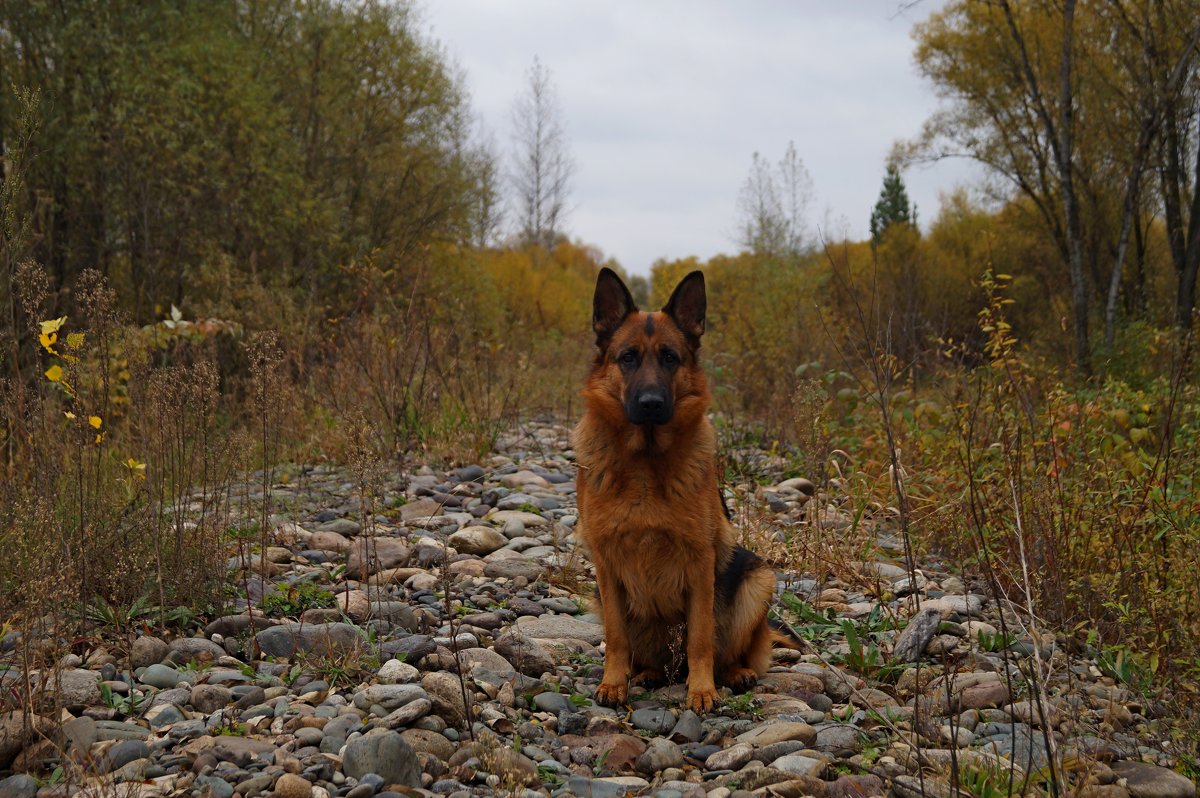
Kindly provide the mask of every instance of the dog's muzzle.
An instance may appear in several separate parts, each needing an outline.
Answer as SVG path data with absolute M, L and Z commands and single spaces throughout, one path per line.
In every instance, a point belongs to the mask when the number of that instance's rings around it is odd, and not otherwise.
M 668 396 L 658 391 L 647 390 L 640 392 L 628 400 L 625 407 L 627 418 L 634 424 L 650 424 L 661 425 L 669 422 L 673 415 L 673 404 Z

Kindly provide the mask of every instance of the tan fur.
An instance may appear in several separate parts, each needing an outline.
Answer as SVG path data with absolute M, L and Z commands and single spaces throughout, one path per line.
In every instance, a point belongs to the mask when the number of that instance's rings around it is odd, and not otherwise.
M 686 660 L 689 708 L 707 712 L 716 700 L 716 681 L 742 688 L 767 671 L 773 635 L 765 620 L 776 582 L 770 568 L 757 559 L 745 571 L 730 601 L 721 600 L 714 585 L 735 554 L 735 533 L 724 513 L 717 482 L 715 433 L 705 414 L 711 397 L 697 356 L 698 334 L 687 335 L 670 313 L 631 311 L 611 330 L 597 320 L 600 348 L 583 393 L 587 411 L 573 433 L 578 465 L 577 494 L 580 517 L 579 532 L 594 558 L 607 647 L 604 679 L 597 691 L 597 700 L 610 705 L 624 701 L 631 675 L 649 679 L 673 676 L 672 668 Z M 625 411 L 631 382 L 636 379 L 668 381 L 675 411 L 667 424 L 632 424 Z M 631 347 L 644 354 L 644 364 L 634 376 L 622 369 L 616 358 Z M 680 355 L 673 373 L 650 359 L 665 346 Z M 703 314 L 703 283 L 700 279 L 700 301 Z

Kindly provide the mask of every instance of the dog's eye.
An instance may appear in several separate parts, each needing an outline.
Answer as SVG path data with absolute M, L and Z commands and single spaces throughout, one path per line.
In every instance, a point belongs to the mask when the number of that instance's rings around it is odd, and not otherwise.
M 678 361 L 678 357 L 675 352 L 669 349 L 664 349 L 661 357 L 664 364 L 669 365 L 675 365 Z
M 620 355 L 619 362 L 624 365 L 634 365 L 637 361 L 637 353 L 633 350 L 628 350 Z

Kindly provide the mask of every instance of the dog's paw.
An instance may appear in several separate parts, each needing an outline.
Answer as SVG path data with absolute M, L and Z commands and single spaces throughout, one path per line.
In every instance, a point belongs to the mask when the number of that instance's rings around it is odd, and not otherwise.
M 742 693 L 751 689 L 757 684 L 758 678 L 757 672 L 749 668 L 733 668 L 727 672 L 723 680 L 730 688 L 734 693 Z
M 705 713 L 710 711 L 713 707 L 717 700 L 717 691 L 714 685 L 693 687 L 689 686 L 687 698 L 687 702 L 688 708 L 698 713 Z
M 619 705 L 625 701 L 627 694 L 627 689 L 624 683 L 613 684 L 601 683 L 597 688 L 594 697 L 596 702 L 601 705 L 613 707 Z

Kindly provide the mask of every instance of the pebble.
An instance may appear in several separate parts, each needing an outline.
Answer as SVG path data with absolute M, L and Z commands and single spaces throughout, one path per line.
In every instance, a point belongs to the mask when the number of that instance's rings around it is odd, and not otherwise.
M 591 571 L 573 547 L 577 519 L 568 429 L 535 421 L 531 438 L 513 438 L 499 455 L 448 473 L 429 468 L 387 477 L 376 517 L 364 525 L 349 473 L 330 465 L 307 470 L 304 489 L 289 484 L 263 564 L 273 575 L 245 580 L 253 601 L 309 583 L 328 587 L 338 606 L 307 609 L 299 622 L 247 612 L 213 618 L 198 637 L 135 635 L 126 662 L 112 644 L 58 657 L 67 710 L 61 730 L 72 756 L 91 751 L 95 778 L 159 781 L 166 791 L 287 798 L 389 798 L 420 787 L 441 794 L 575 795 L 741 798 L 757 793 L 848 798 L 919 793 L 915 761 L 879 716 L 938 744 L 924 749 L 928 763 L 949 768 L 949 759 L 1036 768 L 1048 761 L 1040 722 L 1058 733 L 1065 718 L 1073 724 L 1063 754 L 1090 772 L 1093 783 L 1067 786 L 1087 798 L 1195 798 L 1195 786 L 1170 768 L 1177 763 L 1150 738 L 1161 709 L 1104 678 L 1092 662 L 1043 636 L 1045 712 L 1036 712 L 1023 679 L 1034 645 L 1028 634 L 1004 652 L 980 650 L 1000 626 L 1000 609 L 961 579 L 925 562 L 912 580 L 889 519 L 869 514 L 857 520 L 839 502 L 836 486 L 818 491 L 807 480 L 779 480 L 757 492 L 731 488 L 791 524 L 819 504 L 833 530 L 859 523 L 874 530 L 879 554 L 852 566 L 861 576 L 844 582 L 824 574 L 781 573 L 780 588 L 859 625 L 896 617 L 907 624 L 871 633 L 890 664 L 917 663 L 888 684 L 827 660 L 848 648 L 835 622 L 815 653 L 779 651 L 748 703 L 731 697 L 703 716 L 684 708 L 684 685 L 634 695 L 622 708 L 598 707 L 589 700 L 603 672 L 603 628 L 586 610 Z M 21 732 L 0 736 L 0 770 L 51 762 L 58 754 Z M 0 798 L 36 798 L 38 780 L 21 775 L 0 779 Z M 101 679 L 117 701 L 145 696 L 134 713 L 102 705 Z M 948 788 L 926 773 L 926 798 L 950 794 Z M 809 623 L 781 603 L 781 613 L 799 629 Z M 579 568 L 573 582 L 558 581 L 567 565 Z M 1006 617 L 1007 629 L 1021 629 L 1018 618 Z M 5 690 L 17 681 L 0 673 Z

